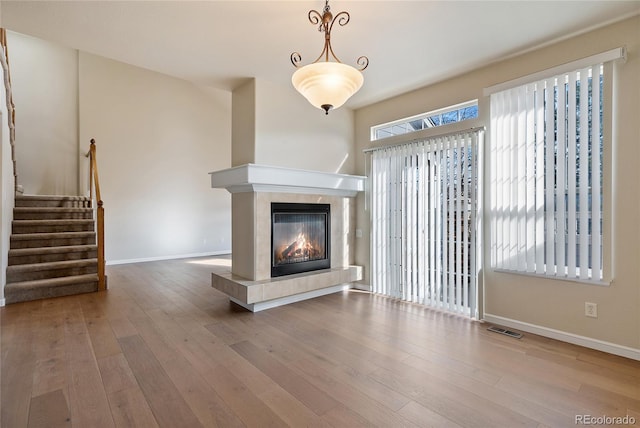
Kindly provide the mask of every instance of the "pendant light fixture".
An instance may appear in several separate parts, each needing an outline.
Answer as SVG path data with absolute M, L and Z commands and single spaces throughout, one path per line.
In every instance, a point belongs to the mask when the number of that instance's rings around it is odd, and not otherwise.
M 343 11 L 334 16 L 330 11 L 329 0 L 325 0 L 325 5 L 322 14 L 315 10 L 310 10 L 308 14 L 309 21 L 314 25 L 318 25 L 318 31 L 323 32 L 325 40 L 323 50 L 313 63 L 300 67 L 301 55 L 297 52 L 291 53 L 291 62 L 297 68 L 292 77 L 293 86 L 314 106 L 323 110 L 328 114 L 329 110 L 340 107 L 354 94 L 361 88 L 364 80 L 361 72 L 368 66 L 369 61 L 366 56 L 360 56 L 355 63 L 361 68 L 355 68 L 341 62 L 336 56 L 332 48 L 330 37 L 333 26 L 336 22 L 341 26 L 345 26 L 350 20 L 349 12 Z

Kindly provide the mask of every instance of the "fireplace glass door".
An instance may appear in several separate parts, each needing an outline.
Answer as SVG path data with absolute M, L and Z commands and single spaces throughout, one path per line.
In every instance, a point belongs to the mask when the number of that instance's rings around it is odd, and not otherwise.
M 272 227 L 272 262 L 271 275 L 274 277 L 322 269 L 330 268 L 330 204 L 312 204 L 272 203 L 271 209 Z

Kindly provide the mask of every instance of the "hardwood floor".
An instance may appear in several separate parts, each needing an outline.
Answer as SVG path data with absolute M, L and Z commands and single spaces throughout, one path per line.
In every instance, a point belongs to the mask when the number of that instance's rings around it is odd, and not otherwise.
M 340 427 L 372 426 L 445 427 L 575 427 L 576 415 L 630 417 L 640 426 L 640 362 L 634 361 L 528 334 L 519 340 L 486 331 L 487 325 L 358 291 L 330 295 L 254 314 L 241 310 L 210 286 L 210 272 L 228 265 L 227 257 L 108 266 L 109 291 L 12 305 L 1 308 L 1 427 L 226 427 L 307 426 Z

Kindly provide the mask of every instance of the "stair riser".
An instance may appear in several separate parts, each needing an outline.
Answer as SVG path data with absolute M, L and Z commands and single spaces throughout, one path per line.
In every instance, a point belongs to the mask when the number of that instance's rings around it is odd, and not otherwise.
M 77 219 L 93 219 L 93 212 L 89 210 L 90 211 L 72 212 L 55 212 L 19 211 L 14 212 L 14 220 L 34 220 Z
M 53 207 L 76 208 L 90 208 L 90 201 L 85 199 L 73 200 L 75 199 L 65 199 L 61 200 L 53 199 L 25 199 L 17 198 L 15 202 L 15 207 Z
M 8 262 L 9 266 L 15 265 L 28 264 L 52 262 L 70 260 L 76 260 L 97 258 L 97 253 L 96 249 L 91 251 L 82 251 L 62 253 L 48 253 L 28 255 L 9 256 Z
M 48 298 L 65 296 L 86 293 L 98 291 L 98 281 L 90 281 L 92 282 L 77 283 L 77 284 L 52 287 L 28 289 L 24 290 L 20 289 L 12 289 L 9 284 L 5 289 L 6 304 L 9 304 L 42 299 Z
M 74 245 L 95 245 L 95 236 L 89 236 L 87 237 L 78 237 L 62 238 L 44 239 L 22 240 L 17 240 L 11 239 L 11 249 L 30 248 L 50 247 Z
M 73 232 L 94 231 L 94 222 L 89 223 L 70 224 L 60 225 L 45 225 L 47 224 L 39 225 L 18 225 L 14 224 L 11 231 L 15 234 L 34 233 L 48 233 Z
M 58 278 L 68 276 L 89 274 L 93 274 L 97 273 L 97 265 L 93 265 L 89 266 L 73 267 L 68 268 L 43 270 L 22 272 L 14 272 L 9 269 L 7 271 L 7 282 L 14 282 L 38 280 L 45 279 Z

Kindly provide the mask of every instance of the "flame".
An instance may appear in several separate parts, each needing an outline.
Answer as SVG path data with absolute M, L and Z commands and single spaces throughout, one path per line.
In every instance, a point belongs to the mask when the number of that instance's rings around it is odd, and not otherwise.
M 302 250 L 306 248 L 307 246 L 307 240 L 305 235 L 301 233 L 300 233 L 296 239 L 296 245 L 295 249 L 298 250 Z
M 310 241 L 305 234 L 299 233 L 295 239 L 290 244 L 281 246 L 276 253 L 276 262 L 280 262 L 291 259 L 317 259 L 323 252 L 317 242 Z

